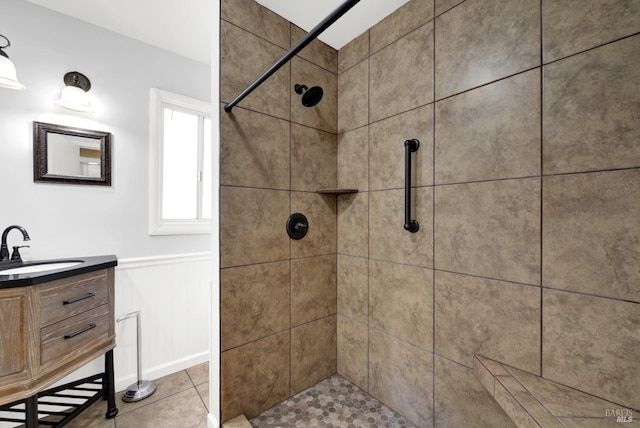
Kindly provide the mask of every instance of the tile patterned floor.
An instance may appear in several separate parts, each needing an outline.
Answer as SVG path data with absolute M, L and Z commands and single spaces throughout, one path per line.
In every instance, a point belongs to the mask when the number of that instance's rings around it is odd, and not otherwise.
M 119 414 L 111 420 L 105 419 L 106 403 L 99 401 L 65 427 L 72 428 L 201 428 L 206 428 L 206 422 L 208 411 L 209 392 L 208 383 L 208 362 L 193 367 L 156 380 L 157 390 L 153 395 L 142 401 L 134 403 L 126 403 L 121 400 L 122 393 L 117 393 Z
M 250 421 L 253 428 L 311 428 L 326 427 L 349 428 L 416 428 L 416 426 L 339 375 L 334 375 L 257 416 Z M 125 403 L 121 401 L 122 391 L 117 394 L 119 412 L 115 419 L 105 420 L 106 402 L 100 400 L 65 427 L 72 428 L 206 428 L 209 396 L 208 373 L 208 362 L 157 380 L 157 391 L 147 399 L 136 403 Z
M 326 379 L 250 420 L 251 425 L 256 428 L 263 428 L 278 427 L 282 428 L 295 427 L 304 427 L 377 428 L 381 427 L 396 428 L 400 427 L 415 428 L 415 425 L 352 384 L 340 375 L 334 375 Z
M 105 419 L 106 401 L 99 400 L 67 425 L 65 428 L 205 428 L 208 411 L 209 392 L 208 383 L 208 362 L 156 380 L 157 390 L 153 395 L 142 401 L 134 403 L 126 403 L 121 400 L 122 392 L 117 393 L 116 397 L 119 414 L 113 419 Z

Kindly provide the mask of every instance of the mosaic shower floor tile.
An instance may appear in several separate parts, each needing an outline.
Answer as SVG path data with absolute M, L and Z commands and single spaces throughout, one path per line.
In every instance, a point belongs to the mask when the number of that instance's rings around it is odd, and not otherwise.
M 251 425 L 255 428 L 322 427 L 351 428 L 417 428 L 415 425 L 342 377 L 336 374 L 328 378 L 268 410 L 250 420 Z

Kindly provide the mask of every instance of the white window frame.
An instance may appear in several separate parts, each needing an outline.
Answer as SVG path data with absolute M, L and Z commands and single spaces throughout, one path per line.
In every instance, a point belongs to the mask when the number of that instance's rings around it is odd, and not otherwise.
M 164 106 L 173 107 L 207 117 L 211 119 L 212 108 L 210 103 L 151 87 L 150 94 L 150 129 L 149 152 L 149 235 L 207 234 L 211 232 L 212 219 L 175 220 L 169 219 L 162 219 L 163 177 L 163 133 L 164 128 L 163 111 Z

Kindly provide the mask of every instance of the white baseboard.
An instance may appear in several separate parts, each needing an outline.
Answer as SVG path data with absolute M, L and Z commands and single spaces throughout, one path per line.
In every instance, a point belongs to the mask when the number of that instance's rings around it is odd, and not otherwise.
M 198 354 L 193 355 L 161 365 L 143 371 L 143 380 L 154 380 L 209 361 L 209 351 L 205 351 Z M 116 391 L 122 391 L 137 381 L 137 374 L 133 373 L 128 375 L 116 378 L 115 383 Z

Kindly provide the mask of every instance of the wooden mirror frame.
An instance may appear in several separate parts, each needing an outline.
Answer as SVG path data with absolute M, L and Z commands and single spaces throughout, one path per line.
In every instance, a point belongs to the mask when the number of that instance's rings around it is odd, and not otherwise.
M 111 186 L 111 134 L 107 132 L 98 131 L 33 121 L 33 127 L 34 173 L 34 182 L 52 182 L 72 184 L 98 185 Z M 68 135 L 93 139 L 100 141 L 100 150 L 101 154 L 100 163 L 100 177 L 89 177 L 48 174 L 48 133 Z

